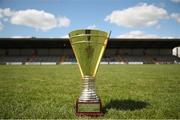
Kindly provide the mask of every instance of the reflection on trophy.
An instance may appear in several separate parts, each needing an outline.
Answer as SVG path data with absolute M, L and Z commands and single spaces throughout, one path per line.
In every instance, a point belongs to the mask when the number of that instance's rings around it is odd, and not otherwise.
M 83 84 L 83 89 L 81 94 L 79 98 L 77 99 L 76 104 L 76 115 L 81 116 L 99 116 L 103 115 L 102 110 L 102 106 L 100 98 L 97 96 L 95 86 L 95 78 L 98 67 L 103 54 L 107 44 L 108 38 L 108 33 L 99 30 L 95 30 L 83 29 L 81 30 L 76 30 L 69 33 L 70 41 L 74 53 L 77 60 L 80 71 L 82 76 Z

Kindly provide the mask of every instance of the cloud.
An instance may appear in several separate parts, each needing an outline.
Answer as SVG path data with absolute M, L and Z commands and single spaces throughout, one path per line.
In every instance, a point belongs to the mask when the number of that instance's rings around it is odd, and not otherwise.
M 3 20 L 1 21 L 0 22 L 0 29 L 1 31 L 4 27 L 3 23 L 2 22 L 2 21 L 5 22 L 9 19 L 6 18 L 9 17 L 13 15 L 14 14 L 14 10 L 13 12 L 10 8 L 6 8 L 4 9 L 0 8 L 0 20 Z
M 158 36 L 157 35 L 147 34 L 141 31 L 132 31 L 121 35 L 119 35 L 115 38 L 158 38 Z
M 97 29 L 97 26 L 94 24 L 92 25 L 87 26 L 87 29 Z
M 0 9 L 0 18 L 5 16 L 10 17 L 10 20 L 11 24 L 22 25 L 35 28 L 35 29 L 40 30 L 46 31 L 52 29 L 52 28 L 61 27 L 66 27 L 70 25 L 70 20 L 66 17 L 60 17 L 58 18 L 54 15 L 50 13 L 46 12 L 42 10 L 30 9 L 15 11 L 14 11 L 9 8 L 4 8 L 6 9 Z
M 61 36 L 60 38 L 69 38 L 69 35 L 63 35 L 65 36 Z
M 49 13 L 46 13 L 46 12 L 42 10 L 40 11 L 32 9 L 29 9 L 25 10 L 21 10 L 15 13 L 16 14 L 12 16 L 11 21 L 12 24 L 21 25 L 23 25 L 35 28 L 36 29 L 40 29 L 44 31 L 46 31 L 55 27 L 56 27 L 56 19 L 54 15 Z
M 32 38 L 32 36 L 11 36 L 11 38 Z
M 3 16 L 0 12 L 0 19 L 4 17 Z
M 0 8 L 0 19 L 2 17 L 6 17 L 4 16 L 9 17 L 11 16 L 16 12 L 14 11 L 9 8 L 3 8 L 5 9 Z
M 171 18 L 175 19 L 179 24 L 180 22 L 180 13 L 172 13 L 171 16 Z
M 175 3 L 180 3 L 180 0 L 170 0 Z
M 69 26 L 71 22 L 70 21 L 67 17 L 59 17 L 58 20 L 58 26 L 61 27 L 68 27 Z
M 141 27 L 145 27 L 152 26 L 156 24 L 162 19 L 166 19 L 168 16 L 168 14 L 166 10 L 162 8 L 157 7 L 153 5 L 149 5 L 145 3 L 144 4 L 140 4 L 136 6 L 132 7 L 122 10 L 116 10 L 112 11 L 112 13 L 106 16 L 105 21 L 115 24 L 119 26 L 129 27 L 130 28 Z

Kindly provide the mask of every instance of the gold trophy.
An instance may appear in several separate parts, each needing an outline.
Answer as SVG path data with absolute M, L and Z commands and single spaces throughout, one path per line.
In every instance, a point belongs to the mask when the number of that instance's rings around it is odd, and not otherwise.
M 76 30 L 69 33 L 70 41 L 74 53 L 78 63 L 83 82 L 83 89 L 81 94 L 79 98 L 77 99 L 76 104 L 76 115 L 79 116 L 99 116 L 103 115 L 102 110 L 102 106 L 100 98 L 96 95 L 95 84 L 95 78 L 99 64 L 103 55 L 105 49 L 108 41 L 108 33 L 99 30 L 81 29 L 80 30 Z

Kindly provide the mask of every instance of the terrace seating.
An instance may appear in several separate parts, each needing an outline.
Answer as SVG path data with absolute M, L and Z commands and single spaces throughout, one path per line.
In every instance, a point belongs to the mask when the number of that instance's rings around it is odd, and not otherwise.
M 59 56 L 38 56 L 31 62 L 59 62 Z
M 180 58 L 179 58 L 175 56 L 169 55 L 154 56 L 144 55 L 146 56 L 134 55 L 123 55 L 119 56 L 114 56 L 110 58 L 103 58 L 102 62 L 103 60 L 103 62 L 108 60 L 108 62 L 118 62 L 126 64 L 131 63 L 137 63 L 152 64 L 171 64 L 176 62 L 176 63 L 180 62 Z
M 176 60 L 176 62 L 180 62 L 180 58 L 179 58 L 175 56 L 154 56 L 153 60 L 158 64 L 173 64 Z
M 157 56 L 143 55 L 145 56 L 141 55 L 115 55 L 110 57 L 108 56 L 103 57 L 101 62 L 108 63 L 108 64 L 111 63 L 129 64 L 167 64 L 180 63 L 180 58 L 176 57 L 178 56 L 166 55 Z M 69 63 L 76 63 L 76 60 L 74 56 L 62 56 L 52 55 L 48 56 L 42 55 L 44 56 L 40 55 L 42 56 L 0 56 L 0 64 L 4 64 L 14 62 L 21 62 L 22 64 L 27 63 L 47 63 L 49 62 L 59 64 L 59 63 L 62 64 L 66 62 Z
M 0 56 L 0 62 L 25 62 L 27 60 L 28 56 Z

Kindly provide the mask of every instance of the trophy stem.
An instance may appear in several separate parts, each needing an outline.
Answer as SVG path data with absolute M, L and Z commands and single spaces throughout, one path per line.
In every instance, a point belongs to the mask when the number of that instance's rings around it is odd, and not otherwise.
M 79 116 L 87 116 L 96 117 L 101 116 L 103 115 L 102 110 L 102 104 L 100 98 L 96 95 L 95 86 L 95 81 L 94 77 L 88 76 L 84 76 L 86 77 L 83 77 L 84 82 L 83 85 L 83 90 L 79 98 L 77 99 L 76 104 L 76 115 Z
M 83 85 L 83 90 L 78 100 L 80 101 L 78 102 L 88 102 L 89 101 L 94 102 L 98 102 L 99 100 L 98 96 L 96 94 L 95 82 L 95 78 L 90 76 L 86 76 L 84 77 L 83 78 L 83 82 L 84 80 Z

